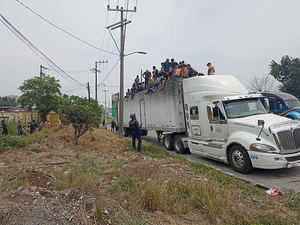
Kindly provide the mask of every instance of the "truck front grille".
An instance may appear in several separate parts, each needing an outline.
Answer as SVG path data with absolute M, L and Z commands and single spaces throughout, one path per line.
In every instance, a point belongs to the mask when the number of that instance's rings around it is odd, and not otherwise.
M 294 132 L 294 136 L 295 144 L 297 149 L 300 149 L 300 129 L 295 129 Z
M 293 132 L 289 131 L 291 130 L 285 130 L 287 131 L 282 131 L 277 134 L 279 138 L 281 144 L 284 150 L 287 151 L 295 150 L 296 148 Z

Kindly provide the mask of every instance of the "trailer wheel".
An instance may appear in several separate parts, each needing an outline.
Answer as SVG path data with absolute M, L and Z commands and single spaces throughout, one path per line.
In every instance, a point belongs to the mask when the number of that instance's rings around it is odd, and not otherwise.
M 174 148 L 176 153 L 181 154 L 185 153 L 185 151 L 183 143 L 181 137 L 178 135 L 177 134 L 174 138 Z
M 124 127 L 123 132 L 124 137 L 129 137 L 130 135 L 130 133 L 129 128 L 125 128 Z
M 168 134 L 167 134 L 165 135 L 164 136 L 164 140 L 163 138 L 164 145 L 167 150 L 173 150 L 174 148 L 174 144 L 173 139 L 174 139 L 172 135 Z
M 232 166 L 235 171 L 246 174 L 247 173 L 249 173 L 253 168 L 251 162 L 251 161 L 247 152 L 244 148 L 238 145 L 233 145 L 235 146 L 230 147 L 228 156 L 229 158 L 230 165 Z
M 148 135 L 148 131 L 146 130 L 141 130 L 142 134 L 142 136 L 147 136 Z

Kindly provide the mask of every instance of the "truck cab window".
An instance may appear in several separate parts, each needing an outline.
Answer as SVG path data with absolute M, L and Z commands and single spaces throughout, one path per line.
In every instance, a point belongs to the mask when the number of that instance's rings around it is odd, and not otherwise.
M 225 117 L 223 113 L 222 114 L 221 106 L 219 102 L 217 102 L 213 104 L 211 108 L 211 106 L 207 106 L 208 118 L 211 124 L 212 123 L 219 123 L 220 121 L 224 121 L 225 119 Z
M 199 113 L 198 106 L 192 106 L 194 107 L 190 107 L 190 116 L 191 120 L 198 120 L 199 118 Z

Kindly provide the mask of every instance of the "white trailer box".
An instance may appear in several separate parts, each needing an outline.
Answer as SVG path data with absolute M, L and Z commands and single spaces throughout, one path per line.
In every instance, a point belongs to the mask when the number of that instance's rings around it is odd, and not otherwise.
M 129 128 L 130 114 L 135 113 L 138 120 L 141 126 L 142 130 L 151 130 L 169 132 L 186 132 L 183 98 L 182 78 L 169 80 L 163 89 L 159 89 L 153 93 L 148 93 L 145 91 L 136 94 L 132 96 L 126 97 L 124 100 L 124 128 Z

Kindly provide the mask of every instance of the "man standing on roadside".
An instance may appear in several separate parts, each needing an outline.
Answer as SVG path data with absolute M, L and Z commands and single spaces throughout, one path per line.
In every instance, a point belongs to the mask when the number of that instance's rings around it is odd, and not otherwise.
M 116 121 L 115 123 L 114 118 L 111 123 L 111 132 L 115 132 L 116 125 Z
M 2 135 L 7 136 L 8 134 L 8 130 L 7 126 L 4 119 L 3 121 L 2 119 L 1 123 L 2 127 Z
M 141 152 L 141 146 L 142 142 L 141 137 L 141 129 L 137 120 L 136 119 L 136 114 L 134 113 L 130 115 L 131 121 L 129 123 L 129 127 L 132 138 L 132 146 L 133 150 L 136 150 L 136 138 L 138 142 L 138 147 L 137 151 L 140 152 Z
M 211 65 L 213 64 L 209 63 L 207 64 L 208 70 L 208 75 L 214 75 L 215 73 L 215 68 Z

